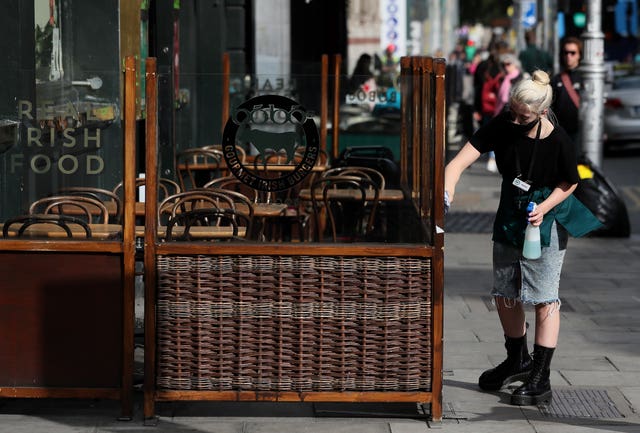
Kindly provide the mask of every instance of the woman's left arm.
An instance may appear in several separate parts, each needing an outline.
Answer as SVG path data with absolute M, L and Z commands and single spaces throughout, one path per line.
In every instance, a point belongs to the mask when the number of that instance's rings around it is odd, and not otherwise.
M 547 198 L 535 207 L 534 211 L 530 213 L 528 221 L 532 223 L 533 226 L 538 226 L 542 223 L 544 215 L 571 195 L 576 188 L 578 184 L 570 184 L 566 182 L 562 182 L 558 184 Z

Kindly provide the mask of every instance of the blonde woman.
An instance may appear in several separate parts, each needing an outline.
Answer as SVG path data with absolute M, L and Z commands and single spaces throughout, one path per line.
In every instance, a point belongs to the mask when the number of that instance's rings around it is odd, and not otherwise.
M 549 377 L 551 360 L 558 341 L 561 303 L 558 292 L 560 275 L 569 236 L 582 236 L 601 225 L 594 215 L 572 195 L 579 180 L 577 169 L 577 154 L 575 146 L 562 127 L 554 123 L 550 107 L 553 97 L 549 75 L 538 69 L 531 78 L 526 78 L 514 84 L 510 91 L 509 106 L 477 131 L 445 168 L 445 190 L 449 205 L 454 205 L 456 185 L 464 171 L 484 153 L 495 151 L 497 167 L 502 179 L 501 194 L 493 229 L 493 286 L 492 291 L 505 340 L 507 359 L 499 365 L 482 373 L 479 379 L 480 388 L 487 391 L 496 391 L 513 382 L 524 381 L 511 395 L 511 403 L 515 405 L 533 405 L 550 402 L 552 397 Z M 541 228 L 542 256 L 537 260 L 526 259 L 522 255 L 525 226 L 528 222 Z M 527 324 L 525 318 L 525 305 L 532 305 L 535 312 L 535 333 L 532 358 L 527 347 Z M 528 214 L 526 209 L 529 202 L 534 202 L 538 205 Z

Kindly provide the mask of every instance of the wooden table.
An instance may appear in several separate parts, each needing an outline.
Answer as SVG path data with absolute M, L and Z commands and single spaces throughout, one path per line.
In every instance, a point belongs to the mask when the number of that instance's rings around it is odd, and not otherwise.
M 189 233 L 195 239 L 221 239 L 233 237 L 233 228 L 228 226 L 192 226 Z M 37 224 L 28 228 L 26 232 L 35 237 L 60 238 L 67 238 L 67 234 L 63 228 L 59 226 L 51 224 Z M 102 240 L 113 239 L 122 234 L 122 225 L 116 224 L 89 224 L 93 239 Z M 80 226 L 73 224 L 67 225 L 71 231 L 74 238 L 82 238 L 85 232 Z M 21 224 L 15 224 L 10 228 L 8 233 L 10 237 L 15 237 Z M 135 231 L 136 237 L 144 237 L 145 226 L 136 226 Z M 178 237 L 182 235 L 184 227 L 178 226 L 173 227 L 173 236 Z M 158 236 L 162 238 L 166 235 L 166 226 L 158 226 Z M 238 237 L 244 237 L 246 233 L 245 227 L 238 227 Z M 2 231 L 4 224 L 0 224 L 0 231 Z
M 275 217 L 283 215 L 288 205 L 281 203 L 256 203 L 252 205 L 254 217 Z M 145 202 L 135 202 L 135 215 L 139 217 L 145 217 Z M 237 202 L 236 208 L 239 212 L 245 215 L 249 215 L 248 206 Z M 104 203 L 110 215 L 115 215 L 116 211 L 116 204 L 113 202 Z M 70 208 L 70 213 L 74 211 Z
M 329 191 L 329 197 L 338 200 L 343 199 L 345 200 L 352 199 L 356 200 L 361 198 L 361 192 L 357 189 L 333 189 Z M 404 199 L 403 191 L 399 189 L 383 189 L 379 191 L 379 201 L 383 202 L 388 201 L 400 201 Z M 299 194 L 299 199 L 310 201 L 311 199 L 311 193 L 310 189 L 302 189 Z M 367 200 L 373 200 L 375 194 L 373 190 L 367 190 Z M 322 192 L 319 188 L 316 194 L 316 200 L 322 201 Z
M 259 165 L 256 167 L 246 164 L 244 166 L 247 171 L 254 172 L 266 171 L 281 172 L 292 172 L 299 166 L 296 164 L 273 164 Z M 189 170 L 200 171 L 204 171 L 219 170 L 227 167 L 214 164 L 206 163 L 200 163 L 198 164 L 189 164 Z M 311 167 L 311 172 L 322 172 L 327 170 L 328 166 L 325 164 L 317 164 Z M 186 170 L 188 165 L 180 162 L 177 166 L 177 170 Z

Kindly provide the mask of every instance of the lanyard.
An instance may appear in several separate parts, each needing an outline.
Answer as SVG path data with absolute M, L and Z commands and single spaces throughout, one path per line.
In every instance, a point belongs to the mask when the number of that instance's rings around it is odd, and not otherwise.
M 541 126 L 542 122 L 540 118 L 539 121 L 535 139 L 534 146 L 529 166 L 528 171 L 527 178 L 524 180 L 531 182 L 531 178 L 536 157 L 538 144 L 541 132 Z M 515 156 L 516 161 L 515 161 L 517 173 L 518 173 L 517 177 L 520 177 L 522 174 L 518 149 L 517 144 L 514 149 Z

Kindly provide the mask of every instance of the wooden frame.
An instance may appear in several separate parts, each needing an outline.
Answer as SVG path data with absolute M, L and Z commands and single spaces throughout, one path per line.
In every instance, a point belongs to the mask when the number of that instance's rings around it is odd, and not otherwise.
M 42 359 L 24 358 L 29 362 L 37 362 L 31 371 L 26 371 L 37 385 L 31 386 L 17 379 L 20 372 L 5 378 L 9 383 L 0 383 L 0 398 L 103 398 L 121 400 L 121 418 L 131 419 L 133 412 L 134 318 L 135 258 L 135 217 L 134 213 L 135 191 L 135 174 L 136 64 L 135 57 L 127 57 L 125 62 L 124 123 L 124 181 L 125 189 L 123 235 L 121 241 L 63 240 L 37 240 L 3 239 L 0 243 L 0 252 L 6 263 L 23 258 L 34 264 L 44 262 L 57 266 L 49 274 L 31 275 L 24 281 L 37 279 L 30 289 L 32 296 L 24 300 L 23 311 L 28 315 L 36 308 L 41 308 L 39 299 L 54 295 L 53 291 L 63 275 L 65 291 L 69 292 L 65 304 L 56 299 L 48 305 L 56 305 L 65 312 L 53 311 L 50 320 L 41 324 L 54 327 L 65 326 L 65 342 L 73 341 L 77 344 L 62 348 L 48 349 L 41 353 Z M 110 304 L 114 317 L 107 317 L 112 323 L 95 323 L 95 334 L 120 330 L 121 335 L 111 342 L 111 348 L 120 355 L 105 367 L 113 377 L 105 379 L 89 365 L 82 371 L 77 370 L 77 364 L 67 366 L 55 373 L 52 382 L 42 377 L 41 368 L 47 364 L 58 364 L 60 354 L 74 361 L 79 356 L 84 356 L 87 346 L 96 348 L 100 346 L 100 335 L 92 335 L 86 323 L 75 323 L 70 328 L 69 321 L 73 322 L 73 318 L 61 316 L 83 311 L 82 318 L 104 306 L 100 303 L 82 304 L 89 299 L 79 291 L 72 292 L 71 288 L 78 277 L 85 279 L 79 282 L 84 292 L 92 290 L 86 285 L 87 265 L 100 263 L 113 273 L 120 276 L 115 287 L 103 288 L 101 293 Z M 38 321 L 19 335 L 27 341 L 36 337 L 39 332 L 51 332 L 38 327 Z M 0 303 L 10 295 L 12 286 L 2 285 L 0 289 Z M 66 265 L 66 269 L 59 269 L 58 264 L 65 258 L 78 262 L 76 267 Z M 14 348 L 0 348 L 0 353 L 6 353 L 22 346 L 18 345 Z M 33 274 L 28 263 L 23 263 L 22 268 Z M 53 333 L 51 337 L 60 341 L 61 335 Z M 85 339 L 96 339 L 87 345 Z M 35 348 L 44 347 L 45 342 Z M 37 321 L 39 315 L 32 315 Z
M 410 114 L 414 124 L 402 138 L 401 166 L 405 169 L 402 175 L 405 190 L 428 230 L 429 244 L 358 244 L 342 245 L 320 244 L 244 244 L 158 243 L 154 223 L 147 225 L 145 235 L 145 357 L 144 419 L 154 418 L 156 401 L 192 400 L 245 401 L 326 401 L 359 402 L 415 402 L 429 404 L 432 421 L 440 421 L 442 416 L 443 320 L 443 261 L 444 233 L 437 228 L 443 227 L 444 215 L 443 203 L 445 99 L 444 88 L 445 60 L 418 57 L 402 58 L 402 72 L 403 86 L 403 114 Z M 428 372 L 430 388 L 411 391 L 377 390 L 267 390 L 257 387 L 253 389 L 199 389 L 158 387 L 158 374 L 164 361 L 158 357 L 157 346 L 159 337 L 158 282 L 159 276 L 158 263 L 162 259 L 180 256 L 213 258 L 218 257 L 263 256 L 295 259 L 303 255 L 310 258 L 335 257 L 371 259 L 382 258 L 417 259 L 429 262 L 431 292 L 429 297 L 430 317 L 430 333 L 426 339 L 431 351 L 431 367 Z M 157 212 L 153 186 L 157 179 L 157 120 L 155 64 L 149 59 L 147 74 L 146 161 L 148 186 L 147 192 L 146 213 L 151 216 Z M 334 128 L 334 154 L 338 143 L 337 128 Z M 335 63 L 337 68 L 341 61 L 338 57 Z M 408 162 L 411 158 L 413 162 L 410 169 Z M 337 113 L 334 109 L 334 126 Z

